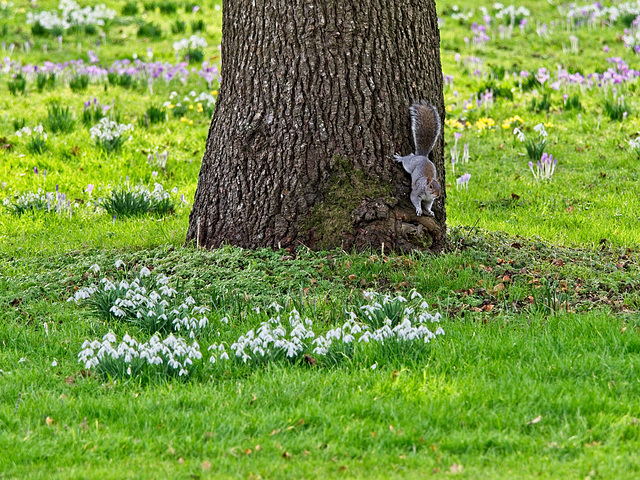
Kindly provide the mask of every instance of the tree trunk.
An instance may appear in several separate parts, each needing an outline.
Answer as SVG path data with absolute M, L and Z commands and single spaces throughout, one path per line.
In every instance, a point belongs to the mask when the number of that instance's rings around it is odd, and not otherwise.
M 408 251 L 419 248 L 438 252 L 444 248 L 446 224 L 442 135 L 431 154 L 444 192 L 434 205 L 435 218 L 417 217 L 409 199 L 411 178 L 393 158 L 394 153 L 405 155 L 414 151 L 408 108 L 414 100 L 424 99 L 435 105 L 443 118 L 444 108 L 437 19 L 434 0 L 360 0 L 356 2 L 331 0 L 223 0 L 222 82 L 207 141 L 186 240 L 210 249 L 227 243 L 248 248 L 269 247 L 361 248 L 369 246 Z

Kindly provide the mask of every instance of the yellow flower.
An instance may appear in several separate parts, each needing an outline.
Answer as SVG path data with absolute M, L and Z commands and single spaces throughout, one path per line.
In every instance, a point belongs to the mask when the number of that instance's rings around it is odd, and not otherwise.
M 188 124 L 189 122 L 189 125 L 193 125 L 193 120 L 189 120 Z
M 187 118 L 183 116 L 183 117 L 180 118 L 181 122 L 187 122 L 188 120 Z
M 544 126 L 547 128 L 552 128 L 555 126 L 550 122 L 546 122 L 548 123 L 544 123 Z
M 464 129 L 464 126 L 459 120 L 455 119 L 446 119 L 445 122 L 446 125 L 452 128 Z
M 470 110 L 474 109 L 473 108 L 473 104 L 471 103 L 470 103 L 467 105 L 467 109 Z
M 452 112 L 453 111 L 453 107 L 452 105 L 448 105 L 446 108 L 447 113 L 448 112 Z
M 218 93 L 218 91 L 216 90 L 214 90 L 210 93 L 214 96 L 216 96 Z
M 174 108 L 174 105 L 172 104 L 170 104 L 165 108 L 169 109 L 169 110 Z
M 189 110 L 193 110 L 194 108 L 195 107 L 191 104 L 190 106 L 189 104 Z
M 525 122 L 517 115 L 510 118 L 506 119 L 502 125 L 502 128 L 507 129 L 511 127 L 513 123 L 517 121 L 521 124 Z
M 476 127 L 477 127 L 479 131 L 483 131 L 483 130 L 492 128 L 495 124 L 495 121 L 491 118 L 485 117 L 481 117 L 476 123 Z

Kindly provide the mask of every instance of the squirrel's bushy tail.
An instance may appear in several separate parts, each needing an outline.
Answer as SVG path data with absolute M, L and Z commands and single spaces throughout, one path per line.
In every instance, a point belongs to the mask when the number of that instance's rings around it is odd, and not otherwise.
M 426 156 L 431 152 L 440 133 L 441 129 L 441 120 L 437 110 L 434 106 L 423 100 L 413 104 L 410 108 L 410 112 L 412 121 L 412 128 L 415 144 L 415 155 Z

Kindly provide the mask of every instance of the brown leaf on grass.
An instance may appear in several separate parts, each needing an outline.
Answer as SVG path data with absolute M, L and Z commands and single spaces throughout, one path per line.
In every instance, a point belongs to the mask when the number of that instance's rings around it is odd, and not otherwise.
M 184 460 L 181 456 L 178 460 L 179 465 L 180 464 L 184 464 Z
M 65 379 L 65 383 L 69 385 L 71 385 L 75 384 L 75 379 L 73 375 L 66 378 Z
M 253 394 L 252 399 L 249 403 L 249 405 L 252 405 L 257 399 L 258 398 L 254 395 Z
M 313 366 L 317 364 L 317 362 L 315 358 L 308 354 L 305 354 L 303 358 L 304 363 L 308 364 Z
M 243 453 L 246 455 L 248 455 L 252 454 L 252 449 L 248 448 L 246 448 Z
M 290 452 L 284 451 L 282 455 L 282 459 L 283 458 L 287 460 L 291 458 L 291 454 L 289 453 Z
M 211 468 L 211 463 L 209 461 L 205 460 L 202 464 L 201 467 L 203 470 L 210 470 Z
M 357 276 L 355 274 L 351 274 L 348 276 L 349 280 L 353 281 L 357 279 Z
M 482 309 L 483 311 L 488 312 L 492 311 L 494 307 L 494 305 L 492 304 L 486 304 Z
M 10 306 L 15 307 L 20 304 L 22 303 L 22 298 L 15 298 L 10 302 Z
M 46 424 L 46 425 L 50 426 L 54 424 L 55 422 L 55 420 L 48 416 L 47 416 L 45 420 Z
M 269 436 L 272 436 L 277 434 L 281 432 L 281 429 L 276 429 L 272 430 L 269 434 Z
M 449 472 L 452 474 L 457 474 L 462 472 L 463 470 L 463 466 L 459 464 L 455 463 L 451 465 Z
M 84 417 L 83 421 L 80 427 L 83 431 L 86 431 L 88 427 L 87 426 L 87 417 Z
M 526 425 L 531 425 L 539 423 L 542 419 L 543 417 L 540 415 L 538 416 L 532 420 L 526 423 Z

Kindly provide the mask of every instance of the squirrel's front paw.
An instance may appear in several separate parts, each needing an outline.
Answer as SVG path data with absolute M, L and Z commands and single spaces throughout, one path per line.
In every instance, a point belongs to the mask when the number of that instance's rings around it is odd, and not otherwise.
M 400 154 L 396 153 L 395 155 L 394 153 L 394 160 L 398 162 L 401 161 L 401 157 Z
M 416 208 L 416 215 L 418 216 L 422 216 L 423 213 L 421 208 Z
M 426 216 L 435 217 L 434 211 L 433 213 L 431 210 L 426 210 L 425 213 Z

